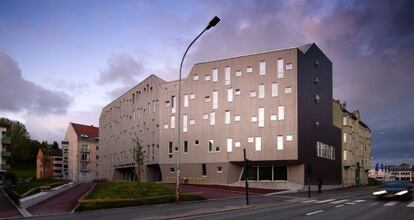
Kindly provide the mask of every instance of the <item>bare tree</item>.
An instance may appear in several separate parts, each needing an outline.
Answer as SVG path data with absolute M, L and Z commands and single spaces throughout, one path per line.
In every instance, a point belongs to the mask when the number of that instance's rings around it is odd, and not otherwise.
M 47 177 L 46 172 L 49 172 L 50 170 L 51 158 L 49 154 L 49 150 L 46 146 L 46 148 L 42 149 L 43 157 L 41 159 L 42 166 L 43 172 L 43 176 L 41 176 L 41 179 L 43 179 Z
M 141 173 L 142 167 L 144 163 L 145 151 L 143 151 L 143 147 L 141 143 L 141 140 L 139 139 L 137 134 L 135 134 L 135 138 L 132 139 L 133 143 L 132 149 L 130 149 L 130 151 L 132 155 L 132 157 L 135 163 L 135 170 L 138 183 L 139 182 L 141 182 Z

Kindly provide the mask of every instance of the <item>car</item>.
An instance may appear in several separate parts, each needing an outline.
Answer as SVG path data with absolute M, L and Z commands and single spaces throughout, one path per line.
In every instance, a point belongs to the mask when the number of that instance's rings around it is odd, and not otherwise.
M 381 188 L 373 193 L 373 196 L 379 199 L 411 199 L 412 189 L 410 182 L 404 181 L 393 181 L 389 182 L 385 182 Z

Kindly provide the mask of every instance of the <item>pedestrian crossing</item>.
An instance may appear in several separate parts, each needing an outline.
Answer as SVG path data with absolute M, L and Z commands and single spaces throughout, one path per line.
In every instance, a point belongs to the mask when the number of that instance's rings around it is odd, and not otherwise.
M 370 206 L 379 205 L 377 206 L 389 207 L 398 206 L 402 205 L 408 208 L 414 208 L 414 201 L 380 201 L 372 202 L 368 204 L 369 200 L 359 199 L 349 199 L 345 198 L 343 199 L 328 198 L 324 199 L 319 199 L 321 200 L 315 199 L 306 199 L 301 201 L 301 203 L 314 204 L 331 204 L 335 205 L 335 208 L 338 208 L 350 205 L 364 204 L 365 203 Z

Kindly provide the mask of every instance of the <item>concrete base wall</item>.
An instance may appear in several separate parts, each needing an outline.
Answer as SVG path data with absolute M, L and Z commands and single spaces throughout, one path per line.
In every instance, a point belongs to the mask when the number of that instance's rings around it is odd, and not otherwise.
M 249 181 L 249 187 L 256 188 L 270 189 L 277 190 L 300 190 L 304 187 L 302 186 L 304 185 L 293 182 L 285 181 L 271 181 L 267 182 L 263 181 Z M 245 182 L 243 181 L 238 181 L 227 185 L 232 186 L 244 187 L 245 186 Z
M 68 189 L 69 189 L 76 185 L 72 182 L 65 184 L 51 189 L 50 191 L 46 191 L 42 192 L 23 198 L 19 200 L 19 206 L 22 208 L 27 208 L 34 205 L 39 203 L 54 196 L 63 192 Z

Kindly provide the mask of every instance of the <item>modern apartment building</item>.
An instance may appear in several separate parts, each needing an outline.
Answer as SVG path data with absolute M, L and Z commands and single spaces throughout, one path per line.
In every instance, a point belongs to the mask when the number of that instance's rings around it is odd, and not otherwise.
M 68 149 L 68 179 L 78 182 L 89 182 L 95 180 L 99 175 L 98 171 L 99 163 L 99 157 L 97 152 L 99 152 L 99 128 L 91 125 L 85 125 L 73 123 L 70 123 L 66 132 L 65 137 L 63 142 L 62 140 L 62 146 L 63 150 Z
M 51 177 L 61 179 L 63 178 L 62 171 L 63 164 L 62 151 L 61 149 L 39 149 L 37 156 L 36 163 L 36 178 L 39 179 L 49 178 Z
M 62 165 L 63 165 L 62 170 L 62 175 L 64 179 L 68 179 L 69 177 L 69 142 L 67 141 L 63 141 L 61 142 L 62 152 L 62 158 L 63 156 Z
M 393 179 L 397 181 L 407 181 L 411 182 L 413 181 L 412 174 L 412 169 L 410 165 L 408 164 L 402 164 L 398 166 L 389 166 L 389 168 L 391 172 L 392 179 Z
M 371 130 L 361 119 L 358 111 L 350 112 L 346 109 L 346 105 L 337 100 L 333 100 L 333 107 L 334 125 L 342 130 L 342 138 L 341 142 L 342 144 L 341 156 L 342 160 L 342 183 L 344 187 L 353 186 L 367 185 L 368 181 L 369 171 L 371 167 Z
M 11 143 L 11 139 L 10 137 L 6 135 L 7 130 L 8 129 L 4 127 L 0 127 L 0 185 L 2 185 L 6 183 L 6 171 L 10 169 L 10 165 L 8 164 L 7 163 L 7 158 L 11 156 L 10 152 L 7 151 L 7 145 L 8 147 Z
M 180 153 L 180 174 L 190 182 L 239 185 L 244 178 L 242 174 L 243 149 L 247 150 L 247 157 L 251 162 L 248 177 L 252 185 L 276 188 L 301 188 L 306 184 L 308 179 L 314 184 L 321 180 L 324 185 L 341 185 L 341 130 L 333 125 L 332 104 L 332 63 L 315 44 L 309 44 L 304 46 L 281 50 L 200 63 L 194 65 L 187 78 L 182 81 L 181 143 L 177 144 L 178 114 L 178 81 L 167 82 L 154 75 L 152 75 L 102 109 L 100 118 L 101 158 L 100 174 L 107 179 L 129 179 L 134 170 L 134 163 L 130 150 L 136 144 L 134 139 L 139 138 L 145 152 L 145 168 L 143 172 L 146 181 L 156 181 L 175 182 L 177 157 Z

